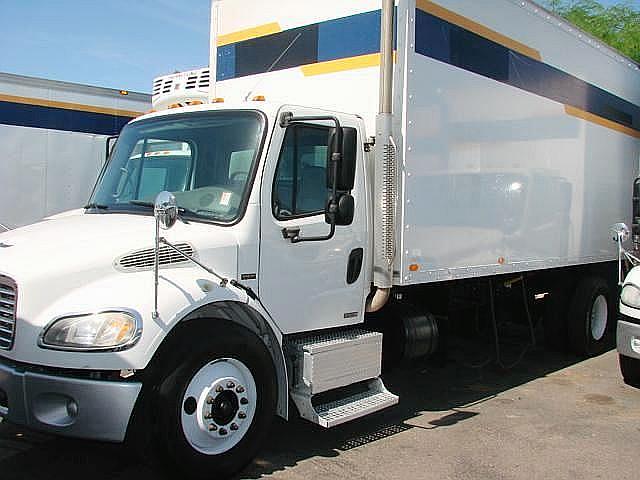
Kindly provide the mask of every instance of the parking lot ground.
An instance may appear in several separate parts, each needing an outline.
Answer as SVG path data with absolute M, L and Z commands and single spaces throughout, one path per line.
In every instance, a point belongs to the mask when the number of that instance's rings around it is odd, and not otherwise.
M 426 363 L 385 375 L 386 386 L 401 397 L 400 405 L 377 414 L 328 431 L 301 420 L 287 422 L 276 420 L 267 445 L 257 458 L 238 478 L 299 479 L 483 479 L 640 479 L 640 390 L 624 385 L 619 374 L 615 350 L 584 362 L 567 355 L 551 353 L 540 349 L 528 353 L 518 366 L 506 372 L 491 366 L 479 370 L 466 365 L 461 358 L 451 359 L 441 366 Z M 23 430 L 19 427 L 4 423 L 0 425 L 0 476 L 1 480 L 28 479 L 157 479 L 158 473 L 136 461 L 123 446 L 56 438 Z

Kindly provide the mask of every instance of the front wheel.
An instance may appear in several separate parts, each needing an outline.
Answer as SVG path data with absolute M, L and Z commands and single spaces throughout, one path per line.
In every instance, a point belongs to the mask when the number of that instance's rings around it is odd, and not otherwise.
M 599 277 L 585 277 L 577 286 L 570 304 L 568 319 L 568 333 L 569 343 L 574 353 L 587 357 L 595 356 L 602 353 L 613 345 L 611 341 L 616 309 L 612 293 L 606 281 Z
M 193 343 L 161 383 L 157 392 L 159 453 L 175 467 L 194 478 L 217 478 L 231 475 L 244 467 L 256 454 L 275 414 L 276 404 L 275 374 L 270 355 L 260 339 L 245 329 L 222 322 L 226 326 L 204 336 L 197 336 L 190 339 Z

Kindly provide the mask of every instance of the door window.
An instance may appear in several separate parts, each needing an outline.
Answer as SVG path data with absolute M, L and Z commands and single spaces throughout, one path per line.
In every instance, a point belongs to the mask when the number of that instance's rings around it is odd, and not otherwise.
M 324 212 L 329 192 L 327 185 L 327 172 L 328 148 L 330 128 L 306 125 L 294 125 L 287 129 L 275 176 L 272 199 L 273 212 L 276 218 L 281 220 L 319 214 Z

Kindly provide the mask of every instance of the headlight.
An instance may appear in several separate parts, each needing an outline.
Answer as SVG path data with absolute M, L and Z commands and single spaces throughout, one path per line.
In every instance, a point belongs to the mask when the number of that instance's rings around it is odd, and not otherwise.
M 621 294 L 621 302 L 625 305 L 634 308 L 640 309 L 640 289 L 632 284 L 628 284 L 623 287 Z
M 56 320 L 43 332 L 40 342 L 41 346 L 66 350 L 119 350 L 131 347 L 136 343 L 140 336 L 142 329 L 140 317 L 132 312 L 116 311 L 106 311 L 101 313 L 67 316 Z

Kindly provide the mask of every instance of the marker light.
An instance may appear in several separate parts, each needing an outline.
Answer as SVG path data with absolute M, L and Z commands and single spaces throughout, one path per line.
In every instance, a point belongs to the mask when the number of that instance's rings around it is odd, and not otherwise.
M 265 96 L 261 95 L 257 95 L 252 98 L 252 101 L 266 101 L 266 100 Z
M 211 103 L 224 103 L 224 98 L 220 97 L 212 99 Z

